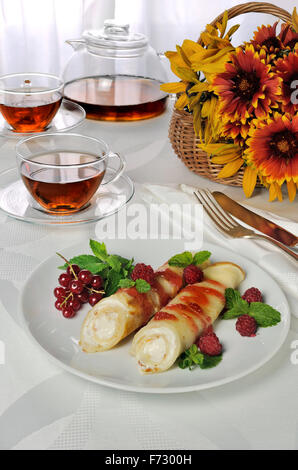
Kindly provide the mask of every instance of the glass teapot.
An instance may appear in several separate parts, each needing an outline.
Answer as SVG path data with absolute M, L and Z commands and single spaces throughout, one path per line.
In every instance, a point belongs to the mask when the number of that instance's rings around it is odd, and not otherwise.
M 158 54 L 148 43 L 147 37 L 142 34 L 129 32 L 129 24 L 121 24 L 113 20 L 105 20 L 103 30 L 91 30 L 84 32 L 81 39 L 70 40 L 66 41 L 75 51 L 66 66 L 64 72 L 64 97 L 78 103 L 86 110 L 87 118 L 114 121 L 129 121 L 150 118 L 160 114 L 166 109 L 167 94 L 160 90 L 160 84 L 167 81 L 167 75 L 161 60 L 162 54 Z

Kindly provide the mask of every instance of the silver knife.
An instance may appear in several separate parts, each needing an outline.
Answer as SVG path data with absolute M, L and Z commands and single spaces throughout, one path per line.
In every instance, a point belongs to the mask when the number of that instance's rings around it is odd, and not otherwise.
M 244 207 L 230 198 L 224 194 L 217 191 L 212 192 L 214 197 L 219 204 L 225 210 L 248 225 L 273 238 L 286 245 L 291 247 L 295 247 L 298 243 L 298 237 L 294 235 L 278 225 L 271 221 L 263 217 Z

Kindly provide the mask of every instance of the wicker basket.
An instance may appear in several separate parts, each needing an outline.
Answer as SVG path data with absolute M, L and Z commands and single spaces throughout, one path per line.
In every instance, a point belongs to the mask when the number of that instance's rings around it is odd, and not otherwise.
M 172 116 L 169 131 L 169 138 L 176 154 L 190 170 L 201 176 L 208 178 L 219 183 L 234 186 L 242 186 L 243 175 L 244 171 L 242 167 L 234 176 L 227 178 L 219 178 L 217 177 L 223 166 L 218 164 L 213 163 L 211 157 L 197 146 L 200 141 L 196 136 L 194 131 L 192 114 L 174 109 Z M 230 19 L 242 14 L 253 12 L 271 14 L 286 22 L 291 21 L 291 15 L 285 10 L 273 4 L 260 2 L 250 2 L 233 7 L 228 10 L 228 18 Z M 223 13 L 213 21 L 212 26 L 223 19 Z M 199 38 L 198 43 L 202 42 Z

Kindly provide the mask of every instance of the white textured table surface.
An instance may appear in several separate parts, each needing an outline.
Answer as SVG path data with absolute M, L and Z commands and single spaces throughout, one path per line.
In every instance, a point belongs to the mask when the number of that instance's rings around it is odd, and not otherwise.
M 141 395 L 104 388 L 85 382 L 62 371 L 50 363 L 29 340 L 17 323 L 17 308 L 20 288 L 34 267 L 55 251 L 88 239 L 94 235 L 94 224 L 68 229 L 35 226 L 10 219 L 0 214 L 0 341 L 4 342 L 6 349 L 5 364 L 0 365 L 0 448 L 31 449 L 246 449 L 298 449 L 298 365 L 291 364 L 292 342 L 298 339 L 298 320 L 293 319 L 289 337 L 279 353 L 269 364 L 246 378 L 222 387 L 195 393 L 167 396 Z M 127 158 L 129 175 L 137 183 L 175 184 L 186 183 L 224 191 L 240 202 L 244 200 L 242 190 L 209 182 L 189 172 L 175 156 L 167 139 L 169 113 L 150 121 L 128 124 L 99 123 L 88 120 L 75 131 L 104 138 L 113 150 L 121 153 Z M 267 191 L 259 191 L 248 203 L 253 207 L 268 210 L 298 222 L 298 200 L 291 204 L 286 200 L 282 203 L 269 203 Z M 14 142 L 0 139 L 0 170 L 15 166 Z

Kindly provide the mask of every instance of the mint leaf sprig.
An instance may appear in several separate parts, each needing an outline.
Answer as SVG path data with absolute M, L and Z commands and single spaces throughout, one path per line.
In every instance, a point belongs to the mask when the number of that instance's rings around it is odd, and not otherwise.
M 240 293 L 236 290 L 228 287 L 225 291 L 226 303 L 227 311 L 223 315 L 223 319 L 229 319 L 236 318 L 242 315 L 247 314 L 251 316 L 255 319 L 258 326 L 263 327 L 269 327 L 274 326 L 281 321 L 281 316 L 280 312 L 279 312 L 269 305 L 261 302 L 255 302 L 249 303 L 241 297 Z
M 125 279 L 120 280 L 119 285 L 120 288 L 125 288 L 136 287 L 137 291 L 140 293 L 145 293 L 151 290 L 151 286 L 146 280 L 140 279 L 138 279 L 135 281 L 127 278 Z
M 222 358 L 222 354 L 215 356 L 209 356 L 200 352 L 197 346 L 194 343 L 190 348 L 185 351 L 180 357 L 178 361 L 178 366 L 182 369 L 187 369 L 192 370 L 198 366 L 202 369 L 212 368 L 216 366 L 221 362 Z
M 84 254 L 74 257 L 69 260 L 69 262 L 58 268 L 63 270 L 67 269 L 68 263 L 73 264 L 77 264 L 81 269 L 88 270 L 93 274 L 99 274 L 102 278 L 104 282 L 104 286 L 105 296 L 110 296 L 118 290 L 120 281 L 129 277 L 134 267 L 133 263 L 134 259 L 127 259 L 121 256 L 113 254 L 108 254 L 106 246 L 104 242 L 101 243 L 91 239 L 89 245 L 94 255 Z
M 175 266 L 184 268 L 190 265 L 191 264 L 198 266 L 202 264 L 210 258 L 211 254 L 209 251 L 202 251 L 198 252 L 194 255 L 189 251 L 185 251 L 185 252 L 172 256 L 168 262 L 169 266 Z

